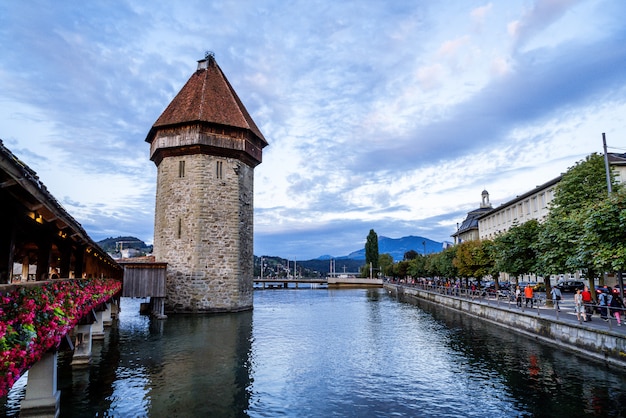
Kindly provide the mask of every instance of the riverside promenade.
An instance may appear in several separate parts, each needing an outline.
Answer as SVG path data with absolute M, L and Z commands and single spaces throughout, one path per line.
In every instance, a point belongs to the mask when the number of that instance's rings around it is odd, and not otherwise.
M 626 325 L 622 314 L 622 326 L 618 326 L 614 317 L 605 322 L 598 313 L 594 313 L 590 322 L 579 322 L 574 309 L 573 294 L 565 294 L 560 303 L 560 311 L 554 309 L 551 299 L 546 301 L 545 293 L 536 293 L 533 308 L 526 307 L 524 300 L 521 308 L 517 306 L 515 301 L 505 297 L 481 296 L 468 290 L 439 287 L 430 285 L 395 283 L 386 282 L 383 286 L 388 293 L 400 301 L 419 305 L 426 303 L 460 311 L 472 316 L 550 344 L 584 355 L 597 361 L 614 365 L 626 369 Z

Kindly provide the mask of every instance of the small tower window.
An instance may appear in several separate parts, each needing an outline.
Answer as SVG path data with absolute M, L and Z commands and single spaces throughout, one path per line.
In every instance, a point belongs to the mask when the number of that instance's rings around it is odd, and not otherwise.
M 182 160 L 180 161 L 179 162 L 179 178 L 181 178 L 185 177 L 185 162 L 186 161 Z
M 217 161 L 216 164 L 216 176 L 218 179 L 222 179 L 223 177 L 223 162 L 221 161 Z
M 177 223 L 177 238 L 180 239 L 182 234 L 182 222 L 181 218 L 178 218 Z

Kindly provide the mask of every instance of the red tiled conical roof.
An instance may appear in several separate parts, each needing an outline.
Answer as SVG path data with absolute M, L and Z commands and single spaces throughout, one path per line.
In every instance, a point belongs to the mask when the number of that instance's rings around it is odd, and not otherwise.
M 212 54 L 205 59 L 199 61 L 198 69 L 190 78 L 181 90 L 167 107 L 154 124 L 145 141 L 151 142 L 157 129 L 163 127 L 198 122 L 225 125 L 249 130 L 266 144 L 267 142 L 213 57 Z

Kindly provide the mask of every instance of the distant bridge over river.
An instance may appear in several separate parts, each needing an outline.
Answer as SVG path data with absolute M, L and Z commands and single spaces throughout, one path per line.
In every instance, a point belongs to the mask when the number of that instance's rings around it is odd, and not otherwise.
M 293 287 L 298 288 L 300 284 L 304 284 L 319 285 L 320 288 L 328 286 L 331 287 L 382 287 L 383 283 L 383 279 L 371 278 L 363 278 L 352 276 L 346 278 L 342 275 L 337 277 L 315 278 L 301 278 L 297 279 L 279 278 L 281 279 L 274 278 L 270 279 L 266 278 L 254 278 L 254 285 L 262 285 L 262 289 L 269 288 L 289 288 L 293 283 Z
M 329 284 L 327 278 L 305 278 L 295 279 L 281 278 L 277 279 L 259 278 L 254 278 L 254 284 L 256 285 L 261 284 L 263 289 L 268 288 L 289 288 L 291 284 L 293 287 L 298 288 L 300 284 L 306 284 L 325 285 Z

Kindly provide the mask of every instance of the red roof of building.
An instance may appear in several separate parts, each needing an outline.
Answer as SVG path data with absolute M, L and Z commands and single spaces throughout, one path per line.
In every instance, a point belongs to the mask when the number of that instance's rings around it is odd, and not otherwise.
M 145 141 L 150 142 L 154 139 L 154 133 L 158 128 L 197 122 L 230 126 L 249 130 L 266 144 L 267 142 L 213 57 L 209 55 L 206 59 L 198 61 L 198 69 L 190 78 L 181 90 L 167 107 L 154 124 Z

